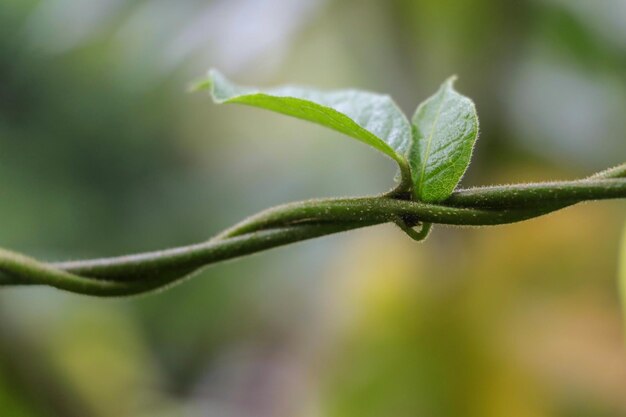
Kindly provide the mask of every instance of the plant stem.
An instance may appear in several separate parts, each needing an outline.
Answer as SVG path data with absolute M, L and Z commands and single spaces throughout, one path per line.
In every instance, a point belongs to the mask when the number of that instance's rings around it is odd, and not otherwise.
M 554 182 L 501 186 L 484 187 L 457 191 L 445 201 L 446 205 L 458 207 L 474 207 L 498 209 L 503 208 L 520 208 L 535 207 L 542 204 L 550 203 L 567 205 L 588 200 L 597 200 L 623 198 L 626 190 L 626 181 L 622 179 L 592 179 L 569 182 Z
M 365 226 L 366 225 L 346 224 L 344 225 L 312 225 L 304 227 L 294 227 L 255 232 L 244 236 L 217 241 L 210 241 L 190 246 L 128 256 L 67 264 L 67 268 L 61 268 L 62 264 L 46 264 L 21 254 L 0 249 L 0 269 L 11 277 L 5 284 L 43 284 L 81 294 L 104 296 L 132 295 L 164 287 L 189 276 L 193 272 L 214 263 L 243 256 L 295 242 Z M 94 280 L 94 274 L 103 276 Z
M 63 263 L 43 263 L 20 254 L 0 249 L 0 285 L 14 285 L 43 284 L 78 293 L 102 296 L 132 295 L 164 287 L 181 280 L 196 271 L 214 263 L 247 255 L 280 246 L 326 235 L 388 222 L 406 225 L 435 223 L 468 226 L 481 226 L 507 224 L 537 217 L 581 201 L 626 198 L 626 181 L 623 170 L 618 167 L 585 180 L 561 182 L 477 188 L 457 191 L 442 204 L 436 205 L 404 200 L 402 191 L 373 197 L 321 199 L 288 204 L 269 209 L 251 217 L 228 229 L 207 242 L 188 246 L 134 255 Z M 412 233 L 414 238 L 424 237 L 418 233 Z

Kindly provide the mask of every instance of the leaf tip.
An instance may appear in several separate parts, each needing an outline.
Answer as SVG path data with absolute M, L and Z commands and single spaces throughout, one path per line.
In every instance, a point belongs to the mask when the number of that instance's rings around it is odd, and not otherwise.
M 188 85 L 187 90 L 190 93 L 195 93 L 197 92 L 206 90 L 211 88 L 212 87 L 212 83 L 210 78 L 200 78 L 198 79 L 193 81 Z
M 444 85 L 444 86 L 452 88 L 454 87 L 454 85 L 458 79 L 458 75 L 454 74 L 453 74 L 445 80 Z
M 206 76 L 198 79 L 191 82 L 188 88 L 189 92 L 193 93 L 201 91 L 209 90 L 210 94 L 214 96 L 214 92 L 216 80 L 224 79 L 225 78 L 218 70 L 214 68 L 210 68 L 207 72 Z
M 220 71 L 215 68 L 211 67 L 207 72 L 207 78 L 211 80 L 220 79 L 225 78 L 225 77 Z
M 212 99 L 217 104 L 227 103 L 240 96 L 250 94 L 255 91 L 255 89 L 236 85 L 218 70 L 214 68 L 210 68 L 207 73 L 207 76 L 204 83 L 200 83 L 202 88 L 200 89 L 208 89 Z

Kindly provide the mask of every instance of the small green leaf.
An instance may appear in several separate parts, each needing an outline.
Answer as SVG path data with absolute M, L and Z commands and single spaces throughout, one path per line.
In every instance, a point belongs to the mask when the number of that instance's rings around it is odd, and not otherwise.
M 367 144 L 386 154 L 399 163 L 401 167 L 407 167 L 406 156 L 412 140 L 410 123 L 389 96 L 355 90 L 322 91 L 296 86 L 285 86 L 268 89 L 260 89 L 235 85 L 216 70 L 210 70 L 207 79 L 199 82 L 196 89 L 209 89 L 215 103 L 239 103 L 263 108 L 313 122 L 338 131 Z
M 436 93 L 421 104 L 417 109 L 412 119 L 413 127 L 413 143 L 409 153 L 409 162 L 412 173 L 414 188 L 414 195 L 417 200 L 428 202 L 441 202 L 451 195 L 467 169 L 471 158 L 473 148 L 478 135 L 478 119 L 474 104 L 471 100 L 455 91 L 453 85 L 456 77 L 452 77 L 445 81 Z

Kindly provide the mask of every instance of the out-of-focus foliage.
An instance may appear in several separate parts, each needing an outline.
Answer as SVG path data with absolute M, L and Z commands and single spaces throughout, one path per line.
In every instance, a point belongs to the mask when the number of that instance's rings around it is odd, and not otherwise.
M 249 214 L 278 203 L 317 196 L 374 194 L 391 187 L 395 166 L 369 149 L 336 139 L 338 133 L 248 109 L 212 107 L 204 97 L 184 93 L 189 82 L 214 65 L 245 83 L 268 85 L 295 82 L 332 89 L 348 87 L 389 92 L 407 112 L 450 74 L 460 74 L 458 89 L 474 99 L 481 116 L 481 146 L 464 185 L 577 177 L 623 161 L 626 154 L 626 23 L 623 0 L 454 1 L 450 0 L 216 0 L 212 1 L 116 0 L 7 0 L 0 3 L 0 245 L 52 260 L 126 253 L 200 241 Z M 360 416 L 621 416 L 625 414 L 626 357 L 616 284 L 618 243 L 624 215 L 623 203 L 586 204 L 533 222 L 491 229 L 443 229 L 425 245 L 416 245 L 389 225 L 285 248 L 210 269 L 196 279 L 157 295 L 125 300 L 101 301 L 43 289 L 0 291 L 0 415 L 15 416 Z

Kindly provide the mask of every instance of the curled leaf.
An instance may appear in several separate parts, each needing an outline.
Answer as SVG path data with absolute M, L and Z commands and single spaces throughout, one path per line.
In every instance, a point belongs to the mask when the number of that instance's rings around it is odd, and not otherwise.
M 389 96 L 357 90 L 322 91 L 298 86 L 286 86 L 264 89 L 236 85 L 216 70 L 210 70 L 207 79 L 198 83 L 198 89 L 209 89 L 215 103 L 239 103 L 262 108 L 306 120 L 331 128 L 369 145 L 382 152 L 398 162 L 401 167 L 407 165 L 405 156 L 412 141 L 410 122 Z

